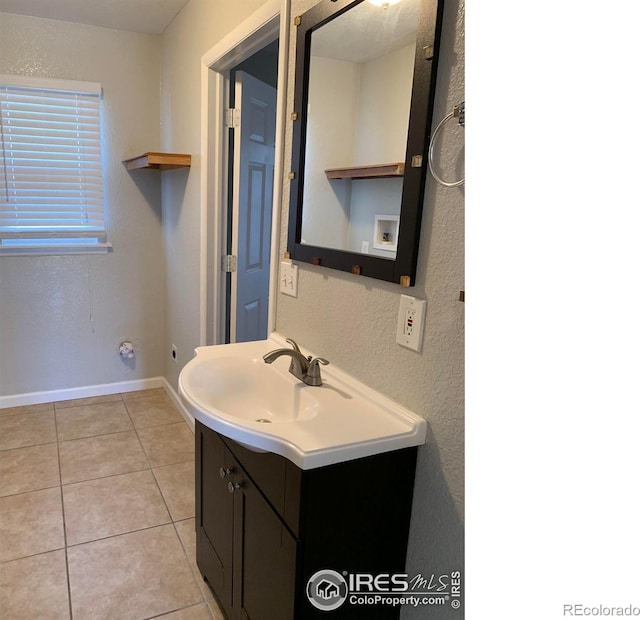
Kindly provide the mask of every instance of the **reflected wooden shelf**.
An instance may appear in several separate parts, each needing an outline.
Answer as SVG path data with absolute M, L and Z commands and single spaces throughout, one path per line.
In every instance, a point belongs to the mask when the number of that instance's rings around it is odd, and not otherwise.
M 328 179 L 358 179 L 402 177 L 404 174 L 404 162 L 396 162 L 394 163 L 378 164 L 363 166 L 356 166 L 340 168 L 326 169 L 325 172 Z
M 141 169 L 151 169 L 168 170 L 186 167 L 190 167 L 191 163 L 191 155 L 187 154 L 166 153 L 156 152 L 147 152 L 142 155 L 122 161 L 128 170 Z

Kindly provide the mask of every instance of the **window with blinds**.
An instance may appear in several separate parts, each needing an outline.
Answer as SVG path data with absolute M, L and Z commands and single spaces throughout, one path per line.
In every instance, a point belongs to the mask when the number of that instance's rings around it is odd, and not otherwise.
M 39 249 L 81 251 L 86 250 L 103 251 L 107 249 L 103 199 L 100 107 L 101 87 L 98 83 L 79 82 L 0 75 L 0 251 Z

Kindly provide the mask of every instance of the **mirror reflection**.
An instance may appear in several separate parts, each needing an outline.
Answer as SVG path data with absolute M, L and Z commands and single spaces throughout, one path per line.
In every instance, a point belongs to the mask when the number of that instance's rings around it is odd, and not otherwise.
M 312 32 L 309 75 L 301 239 L 302 244 L 373 255 L 394 260 L 396 255 L 416 45 L 416 30 L 419 20 L 420 0 L 404 0 L 384 8 L 366 0 Z

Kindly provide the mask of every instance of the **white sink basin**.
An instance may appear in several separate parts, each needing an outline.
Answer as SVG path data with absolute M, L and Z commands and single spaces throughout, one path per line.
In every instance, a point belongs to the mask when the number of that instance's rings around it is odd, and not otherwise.
M 254 342 L 196 348 L 196 357 L 185 366 L 179 376 L 179 391 L 184 403 L 193 416 L 208 427 L 252 449 L 280 454 L 304 470 L 425 443 L 427 421 L 352 378 L 332 365 L 322 367 L 323 386 L 308 387 L 288 372 L 290 357 L 284 356 L 267 365 L 263 360 L 263 355 L 277 348 L 290 347 L 279 335 L 273 333 L 269 340 Z
M 250 422 L 290 424 L 303 420 L 308 420 L 317 415 L 319 402 L 302 382 L 292 384 L 287 377 L 275 372 L 261 358 L 251 357 L 241 357 L 236 354 L 210 358 L 203 357 L 194 359 L 193 368 L 186 369 L 185 379 L 188 383 L 190 393 L 209 410 L 218 411 L 228 417 Z M 199 356 L 203 349 L 198 349 Z

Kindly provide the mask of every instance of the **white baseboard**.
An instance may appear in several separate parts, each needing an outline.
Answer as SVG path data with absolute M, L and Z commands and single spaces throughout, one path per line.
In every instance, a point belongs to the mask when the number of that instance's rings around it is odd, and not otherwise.
M 57 390 L 37 392 L 4 396 L 0 396 L 0 409 L 21 406 L 98 396 L 162 387 L 166 390 L 167 382 L 163 377 L 154 377 L 152 378 L 72 388 Z
M 163 377 L 153 377 L 153 378 L 65 389 L 12 395 L 6 396 L 0 396 L 0 409 L 61 401 L 120 393 L 163 387 L 169 397 L 193 432 L 195 428 L 195 422 L 193 417 L 184 406 L 179 396 L 167 380 Z
M 163 376 L 163 386 L 169 397 L 193 432 L 195 433 L 195 421 L 193 416 L 188 411 L 182 402 L 179 396 L 167 380 Z

